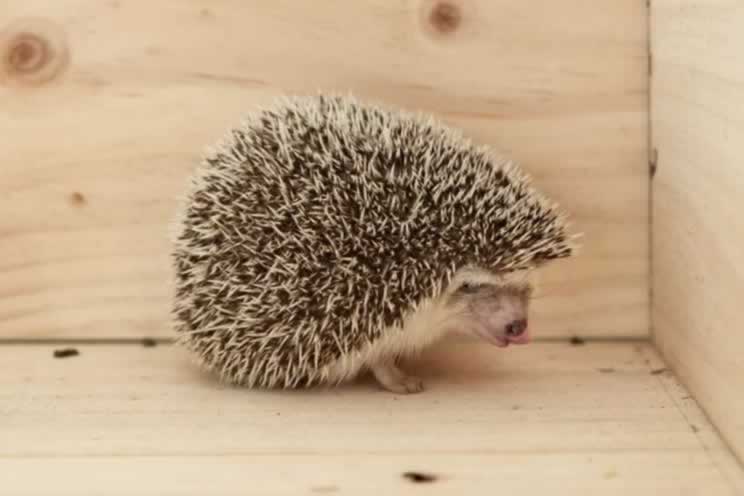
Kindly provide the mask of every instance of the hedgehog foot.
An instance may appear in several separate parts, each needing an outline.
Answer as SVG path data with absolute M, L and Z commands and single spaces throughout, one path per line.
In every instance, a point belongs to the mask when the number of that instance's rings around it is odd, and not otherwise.
M 395 365 L 391 363 L 383 363 L 373 367 L 372 371 L 379 384 L 388 391 L 400 394 L 418 393 L 424 390 L 423 382 L 420 378 L 408 375 Z

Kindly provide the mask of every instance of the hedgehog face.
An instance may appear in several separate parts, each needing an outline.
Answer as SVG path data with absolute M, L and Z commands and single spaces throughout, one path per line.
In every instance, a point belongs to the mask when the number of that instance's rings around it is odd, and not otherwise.
M 528 306 L 532 288 L 527 283 L 506 282 L 500 281 L 494 276 L 485 278 L 483 274 L 477 274 L 477 278 L 465 276 L 455 282 L 447 297 L 447 303 L 457 316 L 456 323 L 459 331 L 479 338 L 500 347 L 505 347 L 511 344 L 526 344 L 530 340 L 528 326 Z

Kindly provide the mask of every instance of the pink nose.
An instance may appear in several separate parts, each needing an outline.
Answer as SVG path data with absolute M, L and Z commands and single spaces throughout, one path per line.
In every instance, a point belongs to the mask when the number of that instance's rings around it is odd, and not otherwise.
M 510 338 L 515 338 L 521 336 L 526 331 L 527 327 L 527 319 L 520 319 L 514 321 L 510 323 L 506 326 L 506 336 Z

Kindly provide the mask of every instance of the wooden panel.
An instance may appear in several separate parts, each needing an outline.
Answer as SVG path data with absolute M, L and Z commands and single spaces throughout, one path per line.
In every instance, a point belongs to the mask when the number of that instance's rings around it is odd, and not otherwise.
M 671 375 L 659 370 L 664 366 L 649 344 L 590 344 L 576 347 L 561 343 L 546 343 L 507 352 L 470 344 L 441 346 L 410 368 L 423 377 L 428 390 L 418 395 L 398 396 L 381 391 L 369 381 L 329 391 L 260 392 L 224 387 L 197 371 L 182 351 L 166 346 L 151 348 L 116 345 L 83 346 L 79 356 L 54 360 L 50 346 L 0 346 L 0 461 L 0 485 L 13 495 L 68 494 L 246 494 L 261 486 L 261 494 L 418 494 L 422 489 L 401 476 L 404 471 L 418 471 L 438 478 L 424 488 L 433 494 L 564 494 L 621 495 L 740 494 L 744 486 L 744 474 L 689 395 Z
M 535 305 L 537 335 L 648 335 L 646 6 L 643 0 L 565 0 L 535 4 L 513 0 L 437 1 L 162 0 L 157 2 L 106 0 L 5 0 L 0 6 L 0 59 L 5 64 L 0 73 L 0 280 L 0 337 L 66 337 L 168 335 L 170 271 L 166 225 L 173 217 L 177 199 L 198 156 L 246 111 L 280 93 L 304 93 L 319 90 L 353 91 L 360 97 L 433 113 L 481 142 L 501 148 L 523 163 L 539 187 L 564 204 L 586 236 L 581 258 L 551 267 L 543 276 L 544 296 Z
M 744 45 L 744 4 L 734 1 L 709 1 L 653 0 L 653 142 L 658 151 L 658 170 L 653 184 L 654 334 L 660 348 L 739 455 L 744 456 L 744 339 L 741 326 L 744 321 L 744 250 L 744 223 L 741 218 L 744 207 L 744 150 L 741 139 L 744 134 L 744 66 L 741 62 L 741 50 Z
M 103 494 L 110 496 L 138 494 L 143 496 L 180 495 L 202 496 L 206 494 L 218 496 L 324 494 L 372 496 L 382 494 L 405 496 L 425 494 L 439 496 L 458 494 L 484 496 L 508 490 L 510 494 L 572 496 L 579 491 L 598 496 L 624 496 L 630 493 L 639 496 L 677 496 L 681 494 L 732 495 L 723 479 L 711 466 L 704 452 L 654 452 L 584 454 L 580 453 L 498 453 L 482 455 L 444 454 L 321 456 L 312 454 L 269 457 L 259 455 L 122 457 L 117 456 L 13 459 L 3 461 L 4 472 L 0 477 L 16 496 L 73 496 Z M 420 466 L 437 473 L 447 473 L 447 477 L 432 483 L 412 483 L 400 475 L 403 469 Z

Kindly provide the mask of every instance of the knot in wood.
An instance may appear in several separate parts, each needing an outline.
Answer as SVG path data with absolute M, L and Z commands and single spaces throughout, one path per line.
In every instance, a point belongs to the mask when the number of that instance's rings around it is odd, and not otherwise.
M 429 17 L 430 22 L 435 31 L 441 34 L 448 34 L 454 32 L 460 25 L 462 18 L 462 13 L 459 7 L 455 4 L 448 2 L 436 2 L 430 12 Z
M 61 31 L 51 23 L 38 19 L 22 19 L 12 24 L 0 33 L 0 67 L 4 79 L 22 83 L 37 84 L 51 80 L 63 70 L 67 63 L 68 57 L 66 40 Z
M 47 63 L 50 56 L 49 49 L 47 41 L 31 33 L 21 33 L 12 40 L 7 50 L 7 64 L 9 72 L 22 74 L 25 73 L 37 72 Z

